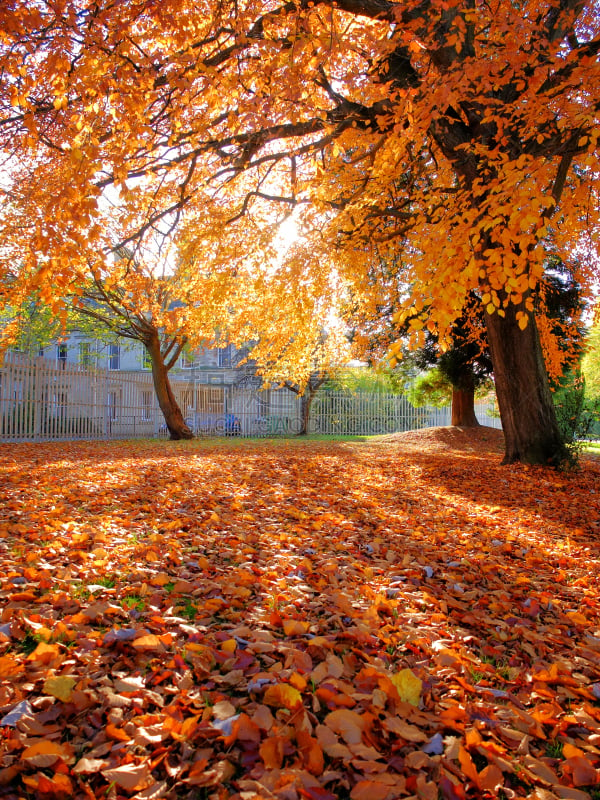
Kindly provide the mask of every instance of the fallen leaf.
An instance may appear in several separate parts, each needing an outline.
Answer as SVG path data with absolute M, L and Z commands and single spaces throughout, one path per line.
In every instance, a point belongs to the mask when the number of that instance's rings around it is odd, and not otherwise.
M 26 748 L 21 754 L 21 758 L 31 766 L 40 769 L 52 766 L 59 760 L 69 764 L 72 760 L 71 752 L 61 745 L 50 741 L 41 741 Z
M 154 784 L 155 780 L 151 773 L 147 762 L 139 764 L 131 763 L 114 768 L 101 770 L 101 773 L 108 782 L 114 782 L 120 787 L 130 792 L 143 790 Z
M 351 800 L 384 800 L 390 792 L 390 788 L 388 785 L 372 780 L 361 780 L 355 785 L 350 793 Z
M 341 735 L 344 740 L 349 744 L 354 744 L 362 742 L 362 732 L 364 728 L 364 720 L 361 715 L 348 709 L 339 709 L 331 712 L 325 718 L 325 724 L 334 732 Z
M 60 676 L 46 679 L 43 689 L 46 694 L 54 697 L 64 702 L 70 702 L 73 695 L 73 690 L 77 682 L 74 678 L 66 676 Z
M 392 675 L 391 680 L 393 684 L 396 688 L 399 696 L 402 701 L 407 702 L 415 706 L 419 705 L 422 688 L 422 681 L 409 669 L 404 669 L 399 672 Z
M 277 708 L 286 708 L 290 710 L 296 710 L 302 703 L 302 696 L 296 688 L 288 684 L 275 684 L 277 685 L 268 686 L 263 697 L 263 702 L 268 705 Z

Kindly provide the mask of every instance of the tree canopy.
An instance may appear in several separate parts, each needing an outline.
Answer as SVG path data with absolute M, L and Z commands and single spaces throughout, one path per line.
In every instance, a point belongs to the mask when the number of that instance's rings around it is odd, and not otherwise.
M 468 2 L 357 0 L 241 3 L 179 0 L 63 2 L 45 5 L 13 0 L 2 8 L 0 143 L 4 160 L 1 256 L 6 294 L 37 289 L 51 302 L 68 290 L 91 260 L 101 260 L 120 247 L 144 248 L 158 237 L 170 237 L 193 274 L 248 281 L 253 319 L 269 316 L 275 296 L 283 340 L 311 317 L 302 310 L 349 287 L 361 303 L 374 308 L 381 300 L 380 287 L 368 277 L 374 257 L 400 257 L 411 289 L 401 300 L 417 339 L 425 328 L 447 338 L 471 291 L 476 293 L 484 310 L 508 445 L 507 460 L 558 460 L 561 448 L 551 406 L 535 313 L 545 264 L 544 241 L 550 235 L 559 258 L 580 248 L 577 281 L 589 295 L 593 290 L 598 209 L 599 66 L 600 24 L 594 0 Z M 274 244 L 277 225 L 292 212 L 303 235 L 283 256 Z M 534 387 L 535 401 L 523 407 L 508 389 L 508 375 Z M 276 287 L 267 304 L 262 300 L 261 279 Z

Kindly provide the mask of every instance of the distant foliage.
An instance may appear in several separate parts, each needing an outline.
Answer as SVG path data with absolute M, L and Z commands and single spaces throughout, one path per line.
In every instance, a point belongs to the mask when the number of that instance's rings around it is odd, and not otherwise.
M 333 390 L 340 391 L 382 394 L 401 395 L 405 393 L 409 376 L 400 369 L 380 369 L 357 367 L 341 371 L 327 383 L 325 388 Z
M 570 377 L 555 393 L 553 398 L 560 429 L 565 442 L 569 450 L 569 461 L 574 464 L 578 461 L 581 440 L 600 437 L 600 398 L 586 398 L 586 381 L 580 374 Z
M 448 379 L 442 372 L 440 368 L 436 367 L 417 377 L 410 389 L 408 394 L 411 403 L 418 407 L 429 405 L 439 408 L 447 405 L 451 402 L 452 394 L 452 385 Z
M 593 401 L 600 400 L 600 324 L 595 324 L 589 333 L 586 342 L 586 350 L 582 360 L 582 372 L 585 377 L 585 392 L 586 400 Z

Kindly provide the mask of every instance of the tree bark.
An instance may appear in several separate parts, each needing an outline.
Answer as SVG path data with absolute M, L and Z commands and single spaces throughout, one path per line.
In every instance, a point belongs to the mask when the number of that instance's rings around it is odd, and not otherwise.
M 311 404 L 315 393 L 307 389 L 300 399 L 301 411 L 301 429 L 299 430 L 298 435 L 308 435 L 308 430 Z
M 524 463 L 557 466 L 564 462 L 568 454 L 559 429 L 543 358 L 543 354 L 534 315 L 525 311 L 524 305 L 508 304 L 503 318 L 496 311 L 492 314 L 485 313 L 486 328 L 492 357 L 496 390 L 505 440 L 505 451 L 504 464 L 520 461 Z M 527 316 L 527 326 L 522 331 L 516 316 L 519 311 Z
M 303 394 L 300 385 L 286 381 L 284 385 L 287 389 L 300 397 L 300 415 L 301 427 L 297 434 L 299 436 L 308 434 L 311 405 L 318 390 L 326 381 L 328 373 L 324 371 L 316 371 L 310 375 L 309 379 L 306 385 Z
M 474 408 L 475 396 L 475 381 L 473 369 L 470 363 L 462 362 L 454 369 L 452 377 L 452 391 L 451 424 L 456 426 L 465 427 L 478 427 L 479 423 L 476 417 Z
M 158 334 L 150 337 L 144 343 L 151 360 L 154 389 L 170 435 L 170 440 L 192 439 L 195 435 L 186 423 L 171 388 L 166 365 L 161 350 Z
M 452 395 L 451 418 L 451 423 L 453 426 L 466 427 L 478 427 L 480 424 L 476 416 L 474 408 L 475 394 L 474 388 L 470 389 L 459 389 L 453 387 Z

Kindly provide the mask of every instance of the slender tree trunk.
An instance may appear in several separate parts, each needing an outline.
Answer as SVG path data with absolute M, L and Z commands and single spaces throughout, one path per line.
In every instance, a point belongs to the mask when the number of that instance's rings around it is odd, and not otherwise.
M 496 390 L 505 440 L 505 455 L 503 463 L 521 462 L 531 464 L 559 466 L 568 454 L 559 429 L 545 367 L 541 345 L 534 316 L 526 312 L 523 305 L 519 306 L 508 304 L 503 318 L 497 313 L 485 314 L 486 326 L 493 364 Z M 524 330 L 520 329 L 516 315 L 520 311 L 528 316 L 528 324 Z
M 171 440 L 190 439 L 194 438 L 193 432 L 185 422 L 178 404 L 173 394 L 163 356 L 162 356 L 158 334 L 148 339 L 145 345 L 151 359 L 154 389 L 169 432 Z
M 307 435 L 308 431 L 311 405 L 314 395 L 310 390 L 306 390 L 305 394 L 301 395 L 300 402 L 301 400 L 301 428 L 297 435 Z

